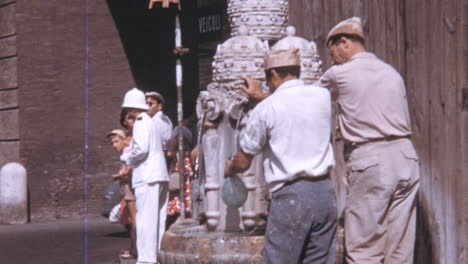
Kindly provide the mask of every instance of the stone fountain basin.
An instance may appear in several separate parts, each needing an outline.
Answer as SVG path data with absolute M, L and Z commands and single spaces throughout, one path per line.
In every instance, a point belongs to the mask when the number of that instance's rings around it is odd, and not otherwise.
M 264 237 L 263 233 L 229 232 L 207 231 L 204 225 L 200 225 L 189 218 L 184 220 L 179 220 L 174 224 L 170 228 L 165 234 L 163 238 L 160 251 L 158 255 L 159 262 L 162 264 L 190 264 L 194 263 L 215 264 L 223 264 L 227 263 L 232 264 L 257 264 L 261 263 L 261 254 L 264 244 Z

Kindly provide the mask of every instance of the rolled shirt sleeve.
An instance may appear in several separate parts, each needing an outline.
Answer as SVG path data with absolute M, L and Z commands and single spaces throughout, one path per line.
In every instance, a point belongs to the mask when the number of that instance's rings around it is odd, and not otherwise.
M 243 152 L 248 154 L 255 155 L 261 152 L 266 142 L 268 137 L 268 133 L 266 121 L 262 117 L 262 112 L 263 108 L 256 107 L 251 113 L 248 119 L 246 127 L 241 133 L 240 138 L 240 146 Z

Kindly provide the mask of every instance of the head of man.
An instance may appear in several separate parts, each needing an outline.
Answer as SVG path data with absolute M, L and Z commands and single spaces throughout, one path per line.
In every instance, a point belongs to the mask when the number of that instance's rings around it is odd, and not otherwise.
M 147 112 L 150 116 L 154 116 L 157 112 L 162 111 L 162 110 L 164 106 L 164 101 L 163 96 L 156 92 L 147 92 L 146 94 L 145 92 L 146 102 L 147 106 L 148 104 L 149 109 Z
M 364 43 L 364 35 L 360 18 L 354 17 L 343 21 L 337 24 L 329 33 L 327 39 L 327 47 L 330 53 L 332 60 L 333 64 L 341 64 L 345 63 L 351 59 L 355 54 L 365 51 Z
M 114 129 L 116 130 L 111 131 L 107 136 L 111 144 L 113 149 L 118 152 L 122 152 L 123 150 L 127 145 L 126 137 L 125 132 L 119 129 Z
M 124 108 L 121 110 L 120 117 L 120 125 L 128 131 L 132 131 L 131 130 L 133 127 L 135 120 L 135 116 L 131 114 L 129 114 L 129 108 Z
M 265 67 L 266 82 L 271 92 L 274 92 L 280 85 L 289 80 L 298 79 L 300 75 L 300 55 L 298 49 L 291 49 L 287 50 L 277 50 L 270 52 L 266 58 Z

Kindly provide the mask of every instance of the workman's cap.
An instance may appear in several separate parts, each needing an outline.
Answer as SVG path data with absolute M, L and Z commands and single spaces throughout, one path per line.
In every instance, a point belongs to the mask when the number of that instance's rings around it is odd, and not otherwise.
M 357 17 L 353 17 L 342 21 L 335 26 L 328 34 L 326 43 L 328 44 L 328 43 L 332 37 L 341 34 L 346 34 L 358 36 L 364 40 L 364 34 L 362 26 L 361 18 Z
M 106 137 L 109 139 L 111 139 L 109 138 L 115 135 L 119 136 L 123 138 L 126 138 L 126 135 L 124 131 L 120 129 L 115 129 L 113 130 L 109 133 L 108 133 Z
M 265 68 L 266 70 L 274 68 L 290 66 L 300 66 L 300 54 L 299 49 L 295 48 L 297 49 L 277 50 L 272 51 L 266 56 L 265 63 Z
M 136 88 L 133 88 L 126 93 L 123 101 L 122 108 L 134 108 L 138 109 L 147 110 L 149 109 L 149 107 L 146 103 L 146 99 L 144 93 Z
M 150 91 L 152 92 L 147 92 L 145 93 L 145 97 L 153 97 L 155 99 L 160 103 L 164 105 L 165 103 L 164 97 L 159 93 L 154 91 Z

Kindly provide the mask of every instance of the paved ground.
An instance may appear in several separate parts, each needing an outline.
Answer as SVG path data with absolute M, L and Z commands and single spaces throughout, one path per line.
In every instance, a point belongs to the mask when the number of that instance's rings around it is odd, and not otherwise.
M 0 225 L 0 263 L 11 264 L 113 264 L 120 263 L 118 256 L 120 250 L 129 247 L 129 240 L 123 226 L 109 223 L 105 218 L 97 216 L 88 218 L 88 227 L 86 232 L 84 226 L 84 219 L 72 220 L 58 220 L 20 225 Z M 87 233 L 87 243 L 84 241 Z

